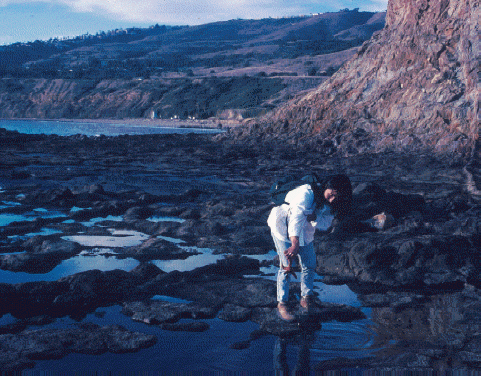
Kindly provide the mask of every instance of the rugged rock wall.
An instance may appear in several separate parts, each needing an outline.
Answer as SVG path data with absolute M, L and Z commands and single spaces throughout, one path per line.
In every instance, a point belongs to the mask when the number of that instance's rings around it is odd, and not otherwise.
M 357 55 L 329 80 L 305 96 L 289 103 L 263 119 L 238 132 L 237 137 L 288 137 L 297 141 L 307 135 L 312 135 L 333 140 L 334 144 L 348 151 L 382 150 L 387 148 L 414 150 L 425 147 L 438 152 L 447 152 L 467 150 L 479 136 L 480 112 L 480 73 L 481 58 L 480 35 L 480 0 L 389 0 L 386 26 L 361 47 Z

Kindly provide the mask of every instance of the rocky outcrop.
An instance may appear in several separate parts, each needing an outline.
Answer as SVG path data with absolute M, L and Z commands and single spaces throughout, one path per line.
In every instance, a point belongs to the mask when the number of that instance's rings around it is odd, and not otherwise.
M 60 329 L 44 329 L 28 330 L 18 334 L 0 334 L 0 367 L 3 372 L 17 372 L 34 366 L 36 360 L 53 359 L 59 359 L 72 353 L 97 355 L 109 352 L 117 354 L 135 352 L 153 345 L 158 341 L 155 336 L 130 331 L 118 325 L 100 327 L 91 323 L 81 323 L 76 328 Z
M 240 129 L 236 136 L 240 138 L 259 137 L 288 139 L 300 141 L 313 136 L 331 140 L 342 150 L 347 153 L 392 149 L 417 151 L 424 149 L 447 153 L 469 149 L 478 136 L 480 121 L 480 80 L 479 76 L 481 53 L 479 38 L 480 0 L 449 1 L 411 0 L 390 0 L 387 11 L 386 26 L 361 47 L 356 56 L 342 67 L 332 78 L 310 93 L 283 106 L 265 118 L 254 122 L 246 129 Z
M 362 284 L 366 289 L 395 290 L 406 289 L 419 291 L 428 290 L 458 290 L 468 283 L 481 288 L 478 270 L 481 266 L 477 256 L 480 250 L 480 233 L 481 225 L 479 205 L 455 216 L 454 212 L 461 209 L 461 202 L 446 203 L 445 208 L 426 203 L 419 195 L 402 195 L 392 192 L 387 192 L 378 186 L 362 184 L 354 190 L 354 215 L 362 222 L 348 221 L 343 232 L 320 236 L 316 245 L 318 273 L 322 275 L 329 275 L 328 279 L 332 282 L 352 282 L 359 289 Z M 383 231 L 359 233 L 359 226 L 364 220 L 381 211 L 392 213 L 394 220 L 390 228 Z M 448 214 L 447 208 L 452 214 Z

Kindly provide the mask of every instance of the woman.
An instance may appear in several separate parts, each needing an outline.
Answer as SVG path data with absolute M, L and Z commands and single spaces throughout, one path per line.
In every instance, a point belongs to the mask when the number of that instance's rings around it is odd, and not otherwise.
M 301 299 L 300 303 L 303 308 L 308 309 L 313 291 L 316 262 L 316 257 L 313 246 L 314 234 L 316 229 L 324 231 L 330 227 L 334 218 L 341 218 L 347 215 L 350 209 L 352 200 L 352 187 L 349 179 L 346 175 L 340 174 L 331 177 L 324 181 L 317 184 L 306 184 L 296 187 L 287 193 L 284 204 L 274 207 L 269 215 L 268 222 L 280 261 L 280 266 L 277 276 L 277 297 L 279 314 L 284 320 L 291 321 L 295 318 L 289 312 L 288 307 L 290 274 L 294 274 L 290 268 L 290 260 L 297 257 L 301 270 Z

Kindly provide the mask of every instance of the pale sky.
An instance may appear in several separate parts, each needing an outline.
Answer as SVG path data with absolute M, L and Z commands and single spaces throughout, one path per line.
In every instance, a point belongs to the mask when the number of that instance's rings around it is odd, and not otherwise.
M 0 45 L 37 40 L 45 40 L 55 37 L 72 37 L 88 33 L 93 34 L 118 28 L 139 27 L 147 27 L 151 25 L 194 25 L 240 18 L 249 19 L 303 15 L 314 13 L 335 12 L 346 8 L 351 9 L 358 8 L 362 11 L 386 11 L 388 0 L 219 0 L 44 0 L 40 1 L 20 0 L 0 0 Z

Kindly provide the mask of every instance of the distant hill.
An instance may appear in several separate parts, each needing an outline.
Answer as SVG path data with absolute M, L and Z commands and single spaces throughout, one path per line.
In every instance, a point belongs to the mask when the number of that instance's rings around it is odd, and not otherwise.
M 163 117 L 180 116 L 209 117 L 228 109 L 240 109 L 248 112 L 247 116 L 252 116 L 269 109 L 305 90 L 316 87 L 337 70 L 348 59 L 355 54 L 357 48 L 376 31 L 384 27 L 385 13 L 360 12 L 356 9 L 302 17 L 274 18 L 255 20 L 234 20 L 195 26 L 166 27 L 157 25 L 143 29 L 116 30 L 64 40 L 35 41 L 30 43 L 18 43 L 0 48 L 0 117 L 86 117 L 147 117 L 155 114 Z M 209 99 L 212 105 L 195 102 L 199 94 Z M 242 90 L 241 99 L 236 98 L 237 90 Z M 41 80 L 36 83 L 24 79 Z

